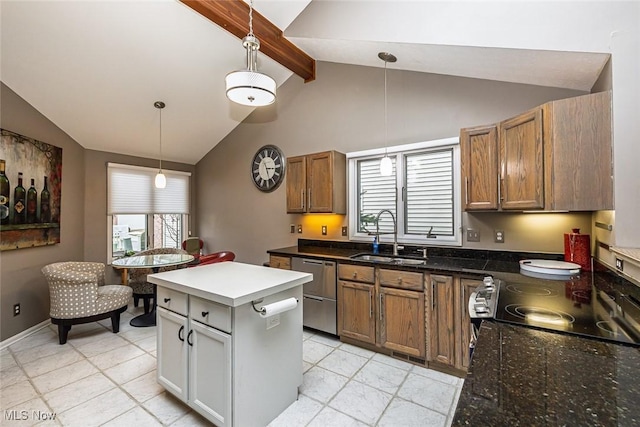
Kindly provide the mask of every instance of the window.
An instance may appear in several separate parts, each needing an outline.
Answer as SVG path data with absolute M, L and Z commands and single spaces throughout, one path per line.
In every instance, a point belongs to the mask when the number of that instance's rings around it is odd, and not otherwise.
M 394 218 L 387 212 L 380 213 L 378 226 L 380 233 L 393 233 L 394 229 L 393 218 L 397 223 L 398 242 L 417 244 L 461 245 L 461 214 L 459 200 L 460 159 L 458 137 L 393 147 L 389 147 L 387 151 L 392 160 L 392 176 L 380 176 L 379 165 L 384 151 L 379 149 L 348 154 L 350 231 L 352 239 L 368 241 L 372 239 L 371 234 L 376 232 L 376 219 L 381 211 L 387 210 L 392 213 Z M 380 241 L 391 242 L 393 237 L 383 235 Z
M 189 202 L 190 186 L 189 188 L 190 173 L 184 172 L 163 170 L 167 178 L 167 186 L 163 189 L 155 189 L 154 181 L 156 169 L 108 163 L 108 251 L 111 257 L 120 256 L 129 251 L 135 252 L 156 247 L 180 247 L 182 242 L 188 235 Z

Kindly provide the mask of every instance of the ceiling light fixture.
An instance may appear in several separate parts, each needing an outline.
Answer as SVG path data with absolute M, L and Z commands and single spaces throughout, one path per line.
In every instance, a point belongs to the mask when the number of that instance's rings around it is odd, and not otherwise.
M 398 60 L 393 54 L 386 52 L 380 52 L 378 55 L 379 58 L 384 61 L 385 65 L 384 74 L 384 109 L 385 145 L 385 154 L 380 163 L 380 174 L 383 176 L 388 176 L 392 175 L 392 171 L 393 167 L 391 159 L 387 154 L 387 146 L 388 142 L 387 129 L 387 63 L 390 62 L 394 63 Z
M 260 43 L 253 33 L 253 0 L 251 0 L 249 12 L 249 33 L 243 38 L 242 42 L 243 46 L 246 50 L 247 69 L 235 71 L 227 74 L 225 78 L 226 86 L 226 94 L 229 100 L 242 105 L 251 106 L 264 106 L 274 103 L 276 96 L 276 82 L 270 77 L 257 71 L 257 55 L 260 47 Z
M 162 110 L 165 106 L 165 103 L 161 101 L 157 101 L 153 104 L 155 108 L 159 109 L 160 113 L 159 129 L 160 129 L 159 133 L 160 149 L 160 156 L 159 171 L 155 177 L 155 187 L 161 189 L 166 187 L 166 178 L 162 171 L 162 118 L 161 120 L 162 114 Z

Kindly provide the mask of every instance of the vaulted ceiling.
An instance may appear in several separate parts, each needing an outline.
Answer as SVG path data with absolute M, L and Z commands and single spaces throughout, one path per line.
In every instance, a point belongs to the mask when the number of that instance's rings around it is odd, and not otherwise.
M 122 1 L 118 0 L 4 1 L 0 3 L 1 33 L 0 79 L 85 148 L 158 159 L 159 115 L 152 103 L 159 100 L 166 102 L 162 121 L 163 159 L 195 164 L 251 113 L 252 108 L 231 104 L 225 97 L 224 77 L 230 71 L 245 68 L 245 53 L 239 38 L 178 0 Z M 569 3 L 540 7 L 535 2 L 419 1 L 254 0 L 254 9 L 283 31 L 287 39 L 315 60 L 382 68 L 377 52 L 392 51 L 400 60 L 389 68 L 589 91 L 610 57 L 604 44 L 586 41 L 583 34 L 562 34 L 563 22 L 548 9 L 560 9 L 559 17 L 570 16 Z M 278 85 L 299 76 L 264 54 L 259 55 L 259 70 L 273 77 Z

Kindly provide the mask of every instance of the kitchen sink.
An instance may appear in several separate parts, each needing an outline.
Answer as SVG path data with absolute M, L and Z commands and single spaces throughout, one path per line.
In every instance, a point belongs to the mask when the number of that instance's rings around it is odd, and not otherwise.
M 371 254 L 358 254 L 350 257 L 355 260 L 384 263 L 399 265 L 426 265 L 426 260 L 421 259 L 417 259 L 397 257 L 393 257 Z
M 382 256 L 378 255 L 363 254 L 359 254 L 351 257 L 353 259 L 364 261 L 374 262 L 391 263 L 395 260 L 391 257 Z

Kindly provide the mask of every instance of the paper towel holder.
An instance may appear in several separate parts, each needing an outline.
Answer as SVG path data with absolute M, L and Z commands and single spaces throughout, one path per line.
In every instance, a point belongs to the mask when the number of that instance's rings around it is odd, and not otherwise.
M 260 304 L 260 303 L 264 302 L 264 298 L 260 298 L 251 302 L 253 308 L 257 313 L 264 314 L 266 310 L 265 309 L 264 307 L 260 307 L 260 309 L 256 308 L 256 304 Z M 299 299 L 298 298 L 294 298 L 296 299 L 296 303 L 299 303 Z

